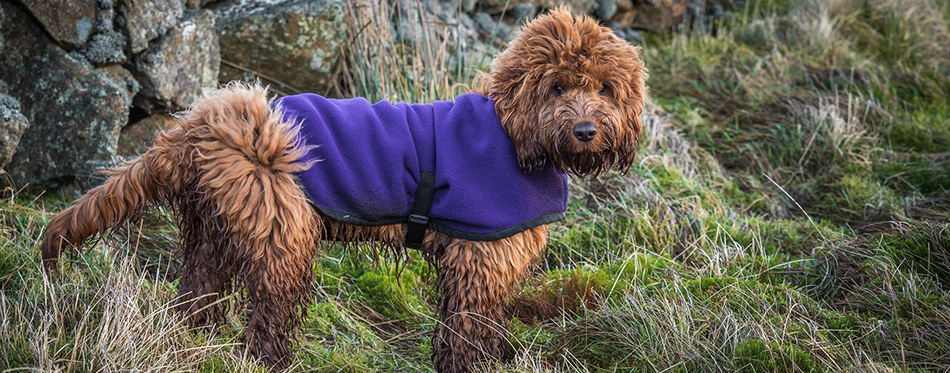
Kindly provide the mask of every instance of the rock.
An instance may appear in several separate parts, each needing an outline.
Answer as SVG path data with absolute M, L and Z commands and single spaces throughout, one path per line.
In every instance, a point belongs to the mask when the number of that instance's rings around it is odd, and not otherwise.
M 326 92 L 334 85 L 333 74 L 348 40 L 346 30 L 344 0 L 243 0 L 230 3 L 212 6 L 216 20 L 216 30 L 220 39 L 222 64 L 220 82 L 262 77 L 267 84 L 277 82 L 280 89 L 314 92 Z
M 618 4 L 618 12 L 611 20 L 618 23 L 624 28 L 630 27 L 638 29 L 643 29 L 656 32 L 661 32 L 670 31 L 683 22 L 685 13 L 691 1 L 689 0 L 666 0 L 642 1 L 634 0 L 626 10 L 626 3 L 623 7 Z
M 478 1 L 476 0 L 459 0 L 460 2 L 459 6 L 460 6 L 461 11 L 466 13 L 470 13 L 474 10 L 476 5 Z
M 559 6 L 566 6 L 573 14 L 590 14 L 593 12 L 595 5 L 595 0 L 531 0 L 537 7 L 545 9 L 553 9 Z
M 146 49 L 150 41 L 159 37 L 178 24 L 183 15 L 184 5 L 182 0 L 119 0 L 119 15 L 117 21 L 124 34 L 128 37 L 129 47 L 132 54 L 136 54 Z
M 659 32 L 685 29 L 692 25 L 705 28 L 710 22 L 710 18 L 729 17 L 725 11 L 733 7 L 733 0 L 616 0 L 618 11 L 610 20 L 618 23 L 624 28 L 631 27 L 637 29 Z
M 478 0 L 478 8 L 483 12 L 491 14 L 499 14 L 503 12 L 507 11 L 518 5 L 521 1 L 503 0 Z
M 187 9 L 192 9 L 194 10 L 203 8 L 205 5 L 221 0 L 186 0 L 186 5 Z
M 416 25 L 424 23 L 432 26 L 427 28 L 428 36 L 418 44 L 408 44 L 411 45 L 423 45 L 434 41 L 434 45 L 444 45 L 449 52 L 447 62 L 445 66 L 447 71 L 466 71 L 489 63 L 496 50 L 491 43 L 487 44 L 481 41 L 479 29 L 473 19 L 466 13 L 460 13 L 456 3 L 446 1 L 434 3 L 434 7 L 427 6 L 428 2 L 406 2 L 406 7 L 415 7 L 413 11 L 407 12 L 403 15 L 410 18 Z M 397 25 L 392 26 L 398 29 Z M 416 29 L 421 29 L 417 25 Z
M 140 155 L 147 151 L 161 131 L 169 128 L 169 124 L 176 121 L 174 116 L 162 114 L 156 114 L 145 118 L 135 123 L 125 126 L 121 131 L 118 143 L 118 154 L 124 156 L 132 157 Z
M 513 36 L 512 27 L 500 20 L 493 19 L 489 14 L 482 12 L 473 14 L 472 18 L 478 28 L 482 33 L 484 35 L 491 38 L 503 40 L 508 40 Z
M 102 75 L 124 89 L 128 97 L 131 99 L 137 94 L 140 89 L 140 85 L 131 73 L 120 65 L 111 65 L 109 66 L 95 69 Z
M 10 85 L 9 94 L 20 102 L 22 112 L 31 126 L 24 132 L 7 169 L 14 183 L 19 186 L 30 184 L 40 187 L 46 186 L 44 182 L 51 179 L 74 176 L 84 179 L 92 172 L 112 163 L 111 158 L 115 151 L 120 128 L 127 122 L 130 101 L 124 90 L 97 72 L 87 63 L 73 58 L 63 50 L 25 13 L 11 4 L 0 2 L 0 10 L 4 15 L 0 22 L 0 36 L 4 41 L 0 48 L 0 80 Z
M 621 38 L 622 38 L 633 45 L 641 45 L 643 42 L 643 31 L 631 28 L 625 29 Z
M 538 10 L 536 5 L 530 2 L 526 2 L 517 5 L 511 10 L 511 14 L 515 24 L 520 24 L 529 20 L 530 20 L 536 16 Z
M 62 46 L 70 50 L 78 49 L 80 56 L 95 64 L 121 63 L 125 61 L 126 57 L 123 51 L 125 39 L 121 34 L 113 29 L 113 12 L 111 0 L 82 0 L 72 1 L 50 0 L 25 1 L 26 6 L 52 37 Z
M 617 12 L 618 8 L 616 0 L 595 0 L 593 10 L 593 15 L 602 20 L 608 20 L 612 18 Z
M 79 50 L 85 59 L 94 64 L 98 64 L 121 63 L 125 61 L 126 57 L 123 51 L 125 43 L 125 39 L 122 34 L 116 31 L 108 31 L 95 34 L 87 44 Z
M 85 44 L 95 30 L 99 8 L 99 0 L 25 0 L 23 4 L 55 41 L 67 48 L 73 49 Z
M 728 10 L 737 5 L 740 1 L 726 0 L 705 0 L 705 12 L 715 17 L 720 18 L 725 16 L 724 11 Z M 744 6 L 744 3 L 740 6 Z
M 14 153 L 23 133 L 29 126 L 29 122 L 21 112 L 20 104 L 17 100 L 10 96 L 0 93 L 0 168 L 5 167 L 10 161 Z
M 191 13 L 143 52 L 134 57 L 134 75 L 141 85 L 141 89 L 135 99 L 135 105 L 150 113 L 170 110 L 175 111 L 185 109 L 200 95 L 202 88 L 212 87 L 216 86 L 219 71 L 220 57 L 217 37 L 214 31 L 214 17 L 208 9 Z

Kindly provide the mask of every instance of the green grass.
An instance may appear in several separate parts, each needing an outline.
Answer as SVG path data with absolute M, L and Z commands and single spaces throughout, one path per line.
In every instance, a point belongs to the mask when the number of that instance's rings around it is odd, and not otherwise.
M 509 359 L 482 370 L 508 372 L 543 371 L 734 372 L 943 371 L 950 365 L 950 177 L 950 5 L 934 0 L 889 1 L 879 0 L 751 0 L 713 33 L 648 34 L 641 53 L 650 72 L 646 127 L 636 165 L 625 175 L 607 173 L 593 180 L 572 180 L 568 218 L 551 226 L 547 251 L 510 299 Z M 61 276 L 43 276 L 36 248 L 46 223 L 71 198 L 20 195 L 0 201 L 0 369 L 76 370 L 264 371 L 244 358 L 238 342 L 247 318 L 243 296 L 230 297 L 227 323 L 212 333 L 185 329 L 168 311 L 174 307 L 177 235 L 164 210 L 156 209 L 68 261 Z M 346 248 L 327 244 L 314 265 L 317 287 L 300 332 L 292 369 L 300 371 L 429 371 L 436 298 L 435 275 L 418 253 L 411 252 L 401 267 L 371 255 L 375 247 Z M 396 10 L 379 3 L 349 10 L 354 39 L 341 74 L 340 94 L 410 101 L 446 100 L 459 93 L 490 60 L 450 48 L 436 22 L 409 24 L 398 34 L 371 21 Z M 406 13 L 419 20 L 427 17 L 414 8 Z

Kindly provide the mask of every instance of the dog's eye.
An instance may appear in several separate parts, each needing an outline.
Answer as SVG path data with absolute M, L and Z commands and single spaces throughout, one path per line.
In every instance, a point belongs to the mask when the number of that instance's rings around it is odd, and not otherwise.
M 600 95 L 606 95 L 608 92 L 609 94 L 609 87 L 607 84 L 603 84 L 602 87 L 599 92 Z
M 558 85 L 554 87 L 554 92 L 556 96 L 560 96 L 564 94 L 565 92 L 564 88 L 562 86 Z

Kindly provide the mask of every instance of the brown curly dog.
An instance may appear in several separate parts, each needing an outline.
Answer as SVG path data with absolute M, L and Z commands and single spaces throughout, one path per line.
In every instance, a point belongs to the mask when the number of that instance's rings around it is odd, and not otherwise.
M 313 95 L 290 96 L 269 103 L 264 88 L 234 84 L 206 96 L 179 117 L 177 127 L 161 134 L 147 152 L 123 167 L 106 171 L 107 182 L 91 190 L 50 221 L 41 249 L 46 270 L 55 271 L 62 251 L 78 247 L 150 205 L 166 203 L 173 206 L 179 221 L 182 248 L 179 311 L 192 326 L 209 326 L 222 321 L 223 309 L 214 302 L 241 284 L 253 304 L 243 342 L 251 355 L 275 368 L 288 366 L 293 331 L 311 299 L 313 262 L 321 240 L 352 242 L 373 240 L 391 248 L 419 247 L 435 265 L 439 274 L 439 323 L 433 335 L 434 361 L 439 372 L 465 372 L 477 363 L 498 360 L 504 352 L 505 303 L 510 289 L 545 246 L 547 224 L 562 217 L 566 203 L 566 173 L 587 177 L 611 169 L 625 171 L 631 166 L 640 133 L 646 73 L 636 49 L 585 15 L 576 17 L 559 8 L 530 22 L 504 52 L 493 61 L 491 73 L 476 84 L 476 95 L 426 106 L 383 103 L 372 105 L 358 99 L 332 100 Z M 422 185 L 425 171 L 435 172 L 434 197 L 411 196 L 399 206 L 419 204 L 414 200 L 429 200 L 421 211 L 412 205 L 412 214 L 423 219 L 372 220 L 316 204 L 320 194 L 302 184 L 309 171 L 340 166 L 347 170 L 317 180 L 317 191 L 325 182 L 346 182 L 350 171 L 371 169 L 364 165 L 350 167 L 329 150 L 338 149 L 345 155 L 350 146 L 323 146 L 328 139 L 314 138 L 319 131 L 339 132 L 343 138 L 355 132 L 367 141 L 401 141 L 393 123 L 384 137 L 347 130 L 365 117 L 385 124 L 394 115 L 434 115 L 427 126 L 412 127 L 407 142 L 418 141 L 417 132 L 434 131 L 437 152 L 451 158 L 471 143 L 480 144 L 479 134 L 496 126 L 505 138 L 474 151 L 492 161 L 470 160 L 471 167 L 512 166 L 518 175 L 503 178 L 478 176 L 475 189 L 455 180 L 452 189 L 443 185 L 448 174 L 467 171 L 467 165 L 441 166 L 444 161 L 415 153 L 379 159 L 398 159 L 406 175 L 385 175 L 394 184 Z M 455 193 L 462 199 L 479 198 L 481 189 L 507 189 L 503 202 L 482 202 L 470 207 L 506 212 L 534 208 L 534 197 L 543 202 L 550 189 L 559 211 L 541 211 L 549 217 L 497 231 L 497 227 L 469 228 L 437 211 L 456 202 L 439 200 Z M 465 119 L 468 112 L 459 104 L 465 98 L 473 108 L 492 108 L 487 127 Z M 346 194 L 375 212 L 378 207 L 371 187 Z M 308 111 L 322 112 L 329 126 L 310 133 Z M 441 127 L 441 115 L 459 120 L 460 127 Z M 532 193 L 537 179 L 553 172 L 555 177 Z M 368 158 L 391 151 L 378 149 L 355 155 Z M 446 145 L 457 133 L 467 133 L 462 141 Z M 488 224 L 506 220 L 490 216 Z M 331 186 L 328 193 L 342 192 Z

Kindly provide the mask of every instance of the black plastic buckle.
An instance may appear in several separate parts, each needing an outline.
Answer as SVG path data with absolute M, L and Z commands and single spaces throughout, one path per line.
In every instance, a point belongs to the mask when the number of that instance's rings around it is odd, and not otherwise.
M 408 224 L 411 226 L 416 225 L 414 226 L 419 226 L 424 228 L 428 226 L 429 217 L 416 214 L 410 214 L 409 217 Z
M 424 238 L 426 229 L 430 219 L 426 216 L 415 214 L 410 214 L 408 221 L 408 229 L 406 235 L 406 247 L 413 249 L 420 249 Z

